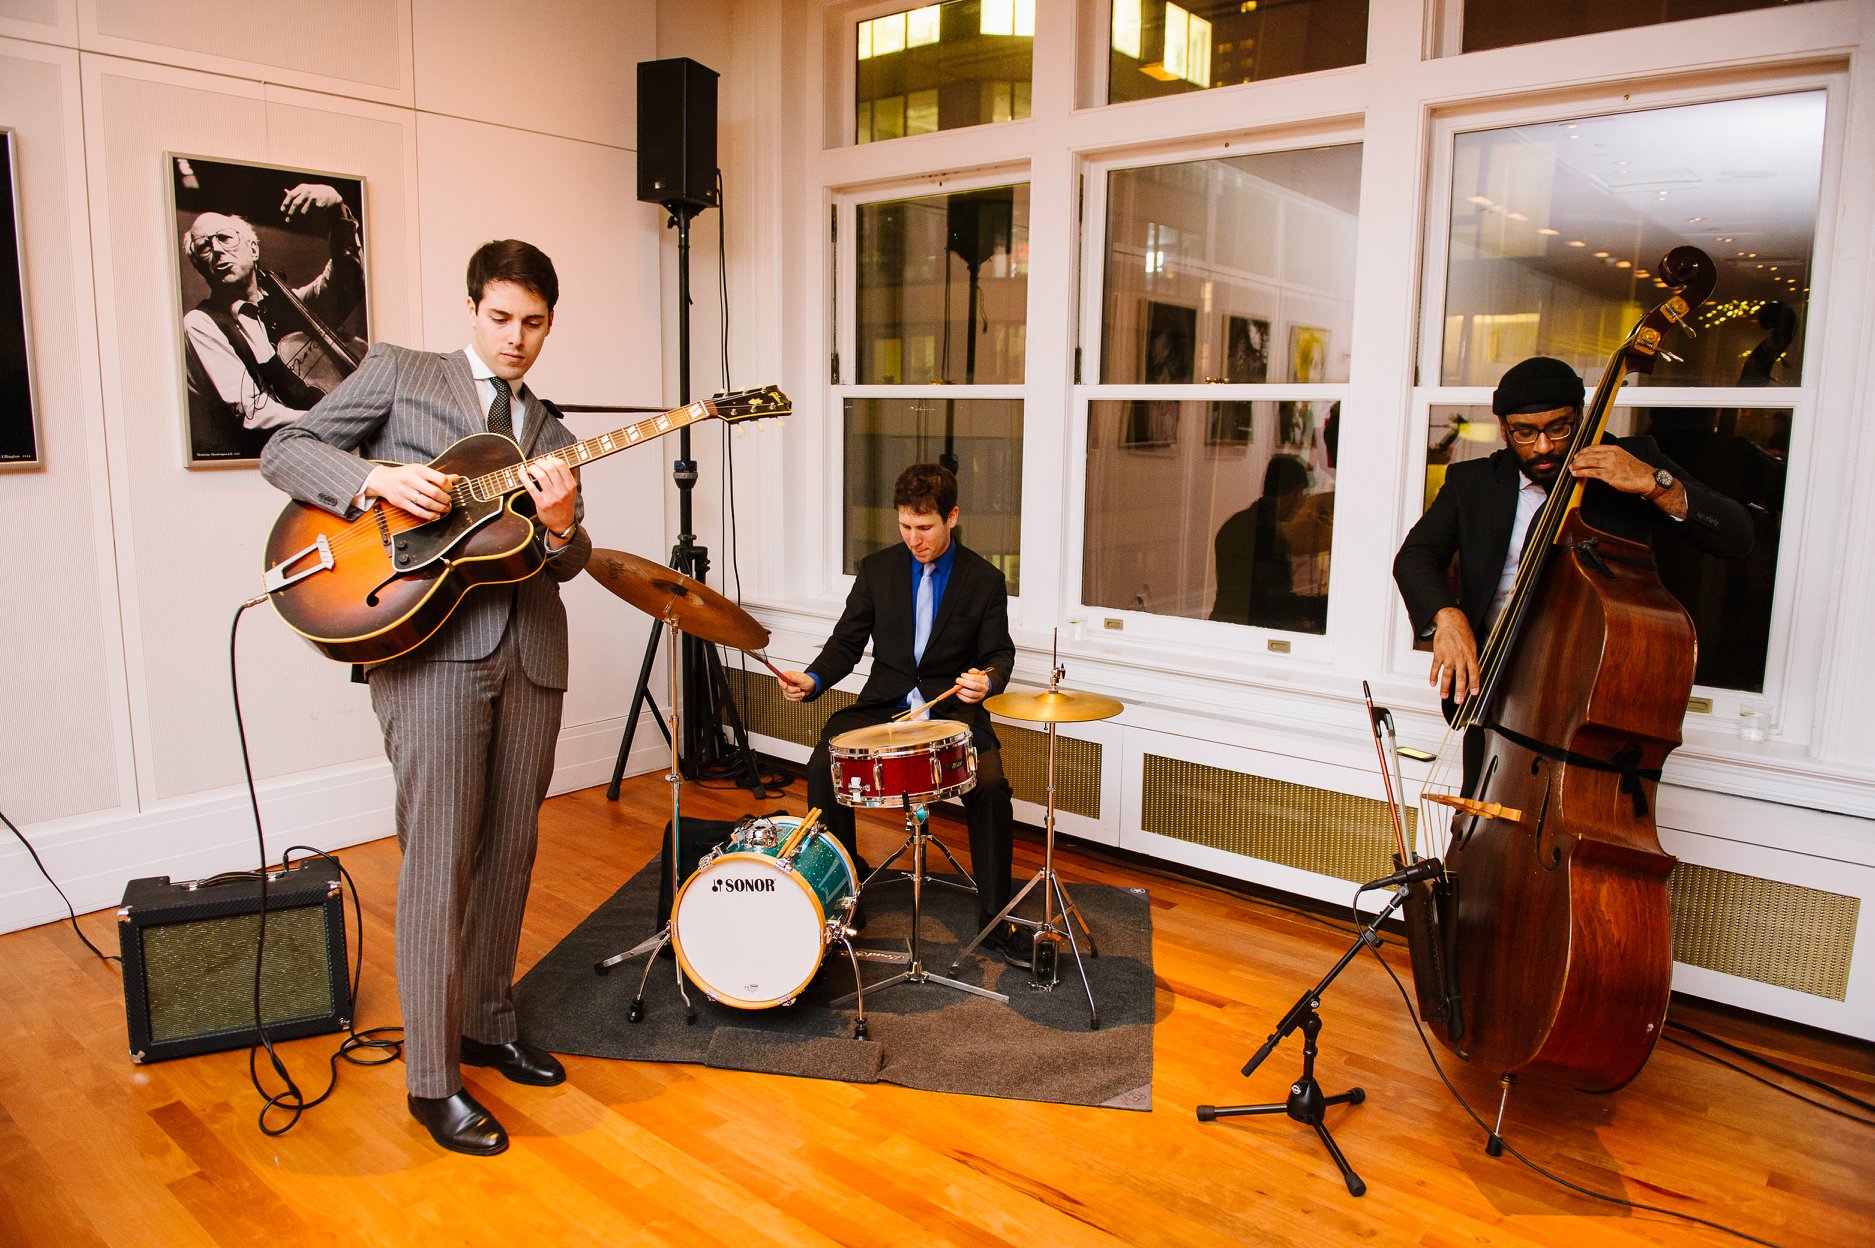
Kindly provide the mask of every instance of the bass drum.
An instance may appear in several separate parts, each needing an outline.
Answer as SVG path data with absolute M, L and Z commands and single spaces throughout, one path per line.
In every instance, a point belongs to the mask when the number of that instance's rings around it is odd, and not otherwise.
M 711 1000 L 740 1009 L 761 1009 L 791 1004 L 816 974 L 836 928 L 849 920 L 858 896 L 857 872 L 842 845 L 819 825 L 800 836 L 800 818 L 785 816 L 747 820 L 704 860 L 678 893 L 672 914 L 672 942 L 681 967 Z

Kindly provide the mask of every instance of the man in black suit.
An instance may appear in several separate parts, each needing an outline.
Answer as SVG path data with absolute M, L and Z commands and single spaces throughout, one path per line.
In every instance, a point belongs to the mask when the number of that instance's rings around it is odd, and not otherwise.
M 1583 414 L 1584 384 L 1569 364 L 1549 357 L 1532 357 L 1508 369 L 1492 396 L 1506 446 L 1487 458 L 1453 464 L 1434 503 L 1409 532 L 1392 566 L 1416 635 L 1433 639 L 1431 681 L 1448 705 L 1479 689 L 1478 636 L 1486 633 L 1509 599 L 1528 526 L 1561 476 L 1567 444 Z M 1582 450 L 1568 466 L 1570 477 L 1588 482 L 1582 501 L 1583 520 L 1599 530 L 1646 543 L 1662 524 L 1673 525 L 1693 545 L 1717 556 L 1736 557 L 1749 552 L 1754 539 L 1750 516 L 1740 504 L 1687 477 L 1647 436 L 1606 439 Z M 1444 575 L 1455 553 L 1459 561 L 1459 593 L 1455 599 Z
M 982 700 L 1007 686 L 1016 651 L 1007 628 L 1007 585 L 1000 570 L 952 537 L 959 518 L 956 480 L 950 470 L 934 464 L 913 464 L 899 475 L 893 495 L 902 542 L 862 560 L 844 611 L 823 650 L 804 672 L 784 672 L 780 689 L 790 701 L 811 701 L 851 672 L 871 639 L 872 670 L 855 704 L 830 716 L 808 767 L 809 803 L 821 807 L 830 830 L 854 858 L 863 879 L 867 871 L 857 851 L 852 808 L 838 804 L 830 769 L 829 741 L 844 732 L 889 721 L 906 708 L 932 700 L 956 683 L 964 687 L 933 714 L 968 725 L 977 751 L 976 785 L 963 796 L 971 849 L 971 869 L 979 891 L 980 927 L 999 914 L 1011 897 L 1013 817 L 1011 789 L 1003 771 L 997 737 Z M 1013 961 L 1021 947 L 1004 930 L 989 938 Z M 920 628 L 921 609 L 928 612 L 928 624 Z

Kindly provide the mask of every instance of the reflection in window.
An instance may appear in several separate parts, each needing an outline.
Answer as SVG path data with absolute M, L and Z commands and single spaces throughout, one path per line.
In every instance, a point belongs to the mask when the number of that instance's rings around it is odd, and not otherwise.
M 1023 406 L 1017 399 L 851 398 L 845 400 L 843 572 L 853 574 L 864 556 L 900 540 L 891 495 L 896 476 L 913 462 L 941 463 L 953 469 L 959 480 L 960 540 L 1003 570 L 1011 594 L 1019 592 Z
M 1113 171 L 1108 180 L 1108 245 L 1100 380 L 1107 383 L 1280 382 L 1346 382 L 1348 374 L 1360 168 L 1359 145 L 1336 146 Z
M 1526 0 L 1463 0 L 1462 52 L 1470 52 L 1661 23 L 1801 3 L 1806 0 L 1659 0 L 1649 4 L 1635 4 L 1630 0 L 1581 0 L 1568 4 L 1533 5 Z
M 1014 384 L 1024 380 L 1028 262 L 1028 186 L 1019 184 L 858 206 L 857 315 L 858 382 L 865 384 L 977 383 Z
M 1167 95 L 1364 63 L 1369 0 L 1189 0 L 1184 5 L 1170 0 L 1112 0 L 1108 103 Z
M 1618 407 L 1610 414 L 1610 433 L 1649 435 L 1686 475 L 1743 503 L 1755 521 L 1756 547 L 1742 560 L 1707 555 L 1679 537 L 1671 523 L 1656 526 L 1654 544 L 1661 580 L 1692 616 L 1699 641 L 1695 683 L 1704 687 L 1754 692 L 1763 691 L 1792 416 L 1788 409 Z M 1424 504 L 1430 506 L 1450 464 L 1488 456 L 1503 446 L 1498 422 L 1487 407 L 1435 406 L 1431 411 Z
M 1340 404 L 1299 401 L 1164 401 L 1098 400 L 1090 403 L 1082 600 L 1085 604 L 1188 618 L 1203 618 L 1300 633 L 1325 632 Z
M 856 29 L 856 96 L 855 141 L 861 144 L 910 135 L 1029 117 L 1035 0 L 948 0 L 858 22 Z
M 1812 91 L 1459 134 L 1455 139 L 1441 377 L 1447 385 L 1489 386 L 1508 366 L 1532 354 L 1556 355 L 1593 378 L 1640 317 L 1667 296 L 1653 266 L 1674 246 L 1690 243 L 1708 252 L 1720 270 L 1714 296 L 1696 316 L 1697 339 L 1677 334 L 1670 348 L 1686 362 L 1663 364 L 1650 380 L 1654 385 L 1796 385 L 1801 377 L 1825 117 L 1825 92 Z

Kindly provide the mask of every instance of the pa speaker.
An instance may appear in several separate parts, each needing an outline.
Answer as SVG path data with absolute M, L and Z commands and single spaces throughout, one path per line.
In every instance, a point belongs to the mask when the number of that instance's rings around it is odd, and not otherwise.
M 698 209 L 716 206 L 717 98 L 717 73 L 686 57 L 638 63 L 637 100 L 637 199 L 667 206 L 683 205 Z
M 245 873 L 228 879 L 173 883 L 165 876 L 130 881 L 118 913 L 130 1056 L 139 1064 L 250 1045 L 260 1040 L 255 1027 L 254 978 L 258 946 L 260 883 Z M 260 1013 L 270 1039 L 279 1040 L 339 1031 L 348 1028 L 353 1005 L 347 973 L 341 878 L 335 861 L 315 859 L 269 875 Z

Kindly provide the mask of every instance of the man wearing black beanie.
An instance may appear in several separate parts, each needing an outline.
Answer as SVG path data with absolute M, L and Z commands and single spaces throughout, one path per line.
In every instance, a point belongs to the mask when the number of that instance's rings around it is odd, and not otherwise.
M 1478 637 L 1486 633 L 1510 596 L 1529 524 L 1562 474 L 1569 441 L 1583 415 L 1584 383 L 1569 364 L 1549 357 L 1532 357 L 1506 370 L 1492 398 L 1505 446 L 1486 459 L 1453 463 L 1433 504 L 1409 532 L 1392 566 L 1416 635 L 1432 637 L 1434 658 L 1430 679 L 1449 706 L 1479 688 Z M 1754 540 L 1750 517 L 1742 505 L 1690 479 L 1648 436 L 1609 438 L 1583 449 L 1567 467 L 1570 478 L 1586 481 L 1581 516 L 1593 529 L 1647 543 L 1658 524 L 1676 524 L 1693 545 L 1716 556 L 1737 557 L 1749 552 Z M 1459 561 L 1459 593 L 1455 599 L 1444 575 L 1455 553 Z

